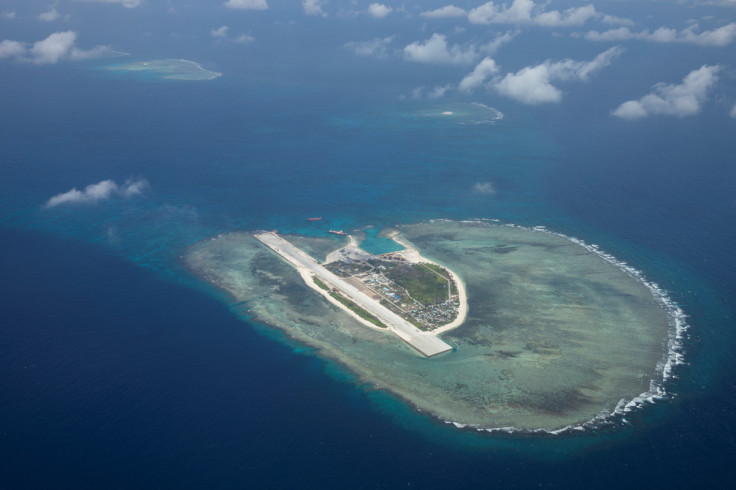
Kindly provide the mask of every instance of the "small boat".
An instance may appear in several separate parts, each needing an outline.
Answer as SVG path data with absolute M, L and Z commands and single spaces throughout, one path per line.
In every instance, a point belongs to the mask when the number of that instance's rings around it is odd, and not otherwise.
M 315 221 L 320 221 L 324 218 L 320 217 L 313 217 L 305 219 L 310 222 Z
M 346 236 L 349 235 L 341 230 L 331 230 L 333 229 L 329 230 L 329 233 L 338 235 L 342 236 Z

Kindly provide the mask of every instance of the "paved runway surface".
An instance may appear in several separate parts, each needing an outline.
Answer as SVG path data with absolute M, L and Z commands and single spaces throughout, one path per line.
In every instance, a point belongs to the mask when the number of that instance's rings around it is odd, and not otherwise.
M 435 336 L 422 331 L 398 315 L 328 270 L 304 252 L 273 232 L 254 235 L 254 236 L 297 268 L 305 268 L 324 282 L 335 288 L 346 297 L 382 321 L 396 335 L 425 356 L 429 357 L 452 350 L 451 346 Z

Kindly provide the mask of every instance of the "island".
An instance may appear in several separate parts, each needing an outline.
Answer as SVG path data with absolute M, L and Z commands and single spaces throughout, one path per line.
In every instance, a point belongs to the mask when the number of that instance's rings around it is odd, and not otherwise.
M 467 301 L 464 287 L 455 274 L 447 269 L 422 257 L 416 249 L 408 247 L 403 251 L 376 256 L 359 249 L 354 238 L 349 236 L 349 245 L 329 254 L 325 265 L 320 264 L 313 258 L 274 232 L 253 235 L 261 242 L 296 267 L 307 285 L 369 327 L 386 328 L 426 357 L 430 357 L 452 350 L 452 346 L 437 338 L 435 334 L 446 331 L 463 323 L 467 312 Z
M 352 382 L 374 395 L 403 401 L 423 414 L 459 427 L 496 431 L 574 431 L 622 420 L 630 411 L 666 394 L 666 381 L 677 358 L 681 313 L 656 285 L 647 281 L 641 273 L 585 242 L 540 228 L 529 228 L 484 221 L 438 221 L 387 227 L 380 234 L 402 245 L 402 251 L 373 255 L 361 249 L 361 230 L 350 231 L 350 236 L 331 235 L 310 224 L 309 235 L 246 231 L 225 233 L 191 245 L 182 256 L 185 265 L 254 329 L 302 354 L 319 356 L 331 367 L 326 372 Z
M 108 71 L 124 74 L 132 75 L 141 80 L 153 80 L 157 79 L 164 80 L 187 81 L 202 81 L 213 80 L 223 75 L 220 73 L 211 71 L 204 68 L 200 64 L 190 60 L 180 59 L 163 59 L 113 64 L 102 68 Z

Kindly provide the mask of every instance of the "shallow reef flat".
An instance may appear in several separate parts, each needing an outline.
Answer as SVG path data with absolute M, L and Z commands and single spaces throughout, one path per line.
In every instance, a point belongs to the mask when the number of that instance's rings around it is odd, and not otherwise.
M 136 74 L 145 78 L 154 79 L 179 80 L 193 81 L 210 80 L 220 77 L 222 73 L 219 73 L 207 70 L 197 63 L 193 61 L 180 59 L 166 59 L 162 60 L 154 60 L 112 65 L 105 68 L 110 71 Z
M 397 227 L 402 239 L 414 245 L 426 257 L 455 271 L 467 287 L 469 312 L 465 323 L 440 337 L 456 348 L 451 352 L 426 360 L 392 334 L 367 328 L 308 288 L 295 269 L 247 233 L 232 233 L 194 244 L 188 251 L 184 261 L 194 273 L 231 294 L 235 301 L 246 301 L 251 319 L 285 331 L 289 336 L 317 349 L 318 355 L 336 360 L 353 371 L 360 381 L 392 392 L 420 409 L 448 422 L 485 429 L 513 428 L 526 431 L 571 428 L 601 420 L 618 407 L 650 390 L 650 383 L 660 381 L 672 323 L 665 306 L 642 281 L 570 239 L 542 231 L 478 222 L 437 221 Z M 324 240 L 312 249 L 324 254 Z

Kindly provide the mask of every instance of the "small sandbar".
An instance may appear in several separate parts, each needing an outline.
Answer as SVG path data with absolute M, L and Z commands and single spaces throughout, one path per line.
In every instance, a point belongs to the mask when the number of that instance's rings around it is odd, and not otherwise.
M 436 118 L 440 116 L 444 119 L 451 121 L 455 124 L 491 124 L 501 120 L 504 116 L 502 112 L 490 106 L 478 102 L 462 103 L 459 102 L 423 109 L 417 112 L 417 115 L 424 118 Z
M 318 355 L 337 360 L 355 373 L 362 381 L 389 391 L 425 412 L 457 425 L 486 429 L 551 430 L 576 427 L 602 419 L 648 394 L 661 383 L 673 326 L 672 310 L 643 280 L 592 249 L 570 239 L 543 231 L 478 222 L 438 221 L 398 227 L 398 240 L 455 273 L 465 286 L 468 308 L 464 323 L 438 336 L 456 350 L 427 360 L 391 333 L 366 327 L 306 285 L 297 271 L 248 233 L 232 233 L 194 244 L 186 253 L 185 262 L 194 273 L 231 294 L 234 300 L 247 302 L 251 319 L 286 332 L 290 337 L 315 348 Z M 327 242 L 319 238 L 313 248 L 324 260 Z M 303 246 L 311 239 L 301 238 Z

